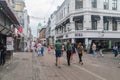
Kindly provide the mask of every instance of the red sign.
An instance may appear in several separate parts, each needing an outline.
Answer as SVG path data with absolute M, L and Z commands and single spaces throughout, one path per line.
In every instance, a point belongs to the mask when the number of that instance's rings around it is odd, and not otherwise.
M 19 27 L 18 30 L 19 33 L 22 33 L 23 32 L 23 28 L 21 27 Z

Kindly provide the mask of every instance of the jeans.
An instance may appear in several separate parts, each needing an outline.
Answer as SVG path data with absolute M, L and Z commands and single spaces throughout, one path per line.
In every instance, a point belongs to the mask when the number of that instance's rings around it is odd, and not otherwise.
M 93 52 L 94 57 L 96 57 L 96 51 L 94 49 Z
M 116 50 L 112 51 L 114 52 L 114 57 L 117 57 L 118 53 L 118 51 Z

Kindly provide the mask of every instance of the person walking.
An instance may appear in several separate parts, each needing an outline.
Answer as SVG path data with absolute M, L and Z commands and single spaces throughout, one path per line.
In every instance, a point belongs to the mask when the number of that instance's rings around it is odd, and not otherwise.
M 99 53 L 101 57 L 104 57 L 103 52 L 103 48 L 100 42 L 98 45 L 98 47 Z
M 60 64 L 61 66 L 61 58 L 62 52 L 61 54 L 62 50 L 62 44 L 60 40 L 60 38 L 55 44 L 55 51 L 56 61 L 55 65 L 59 67 L 57 68 L 61 68 Z
M 67 61 L 69 67 L 70 65 L 70 60 L 72 51 L 72 47 L 70 43 L 71 42 L 67 42 L 66 48 L 67 56 Z
M 94 57 L 96 57 L 96 44 L 94 42 L 92 45 L 92 49 Z
M 116 44 L 113 46 L 113 50 L 114 56 L 116 59 L 118 55 L 118 46 Z
M 64 44 L 62 44 L 62 45 L 62 50 L 61 54 L 63 54 L 61 55 L 62 57 L 64 52 L 65 48 Z
M 71 59 L 72 62 L 75 63 L 75 61 L 74 57 L 76 53 L 76 48 L 74 43 L 73 42 L 72 47 Z
M 50 55 L 51 52 L 51 48 L 49 44 L 48 46 L 48 52 Z
M 37 53 L 39 57 L 41 54 L 41 48 L 42 46 L 40 42 L 38 42 L 37 47 Z
M 41 51 L 42 56 L 44 56 L 44 46 L 42 44 Z
M 6 46 L 5 48 L 4 44 L 0 43 L 0 49 L 1 53 L 0 60 L 0 65 L 4 65 L 6 61 L 5 59 L 6 55 Z
M 82 57 L 84 53 L 84 49 L 81 43 L 79 43 L 77 47 L 77 51 L 79 58 L 79 62 L 82 66 L 83 64 Z

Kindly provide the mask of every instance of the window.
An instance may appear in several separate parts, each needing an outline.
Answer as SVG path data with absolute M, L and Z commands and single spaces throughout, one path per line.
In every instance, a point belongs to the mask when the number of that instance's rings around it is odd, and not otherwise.
M 117 31 L 117 21 L 113 21 L 112 24 L 112 29 L 113 31 Z
M 97 8 L 97 0 L 92 0 L 92 8 Z
M 75 30 L 83 30 L 83 21 L 75 21 Z
M 117 0 L 112 0 L 112 10 L 117 10 Z
M 109 28 L 109 21 L 107 21 L 105 22 L 104 20 L 104 30 L 108 30 Z
M 93 21 L 92 22 L 92 30 L 97 30 L 97 20 Z
M 109 9 L 109 0 L 104 0 L 104 9 Z
M 67 13 L 69 13 L 69 3 L 68 6 Z
M 75 9 L 78 9 L 83 8 L 83 0 L 75 0 Z
M 66 14 L 65 10 L 66 10 L 64 7 L 64 17 Z
M 64 26 L 64 32 L 66 32 L 66 26 Z

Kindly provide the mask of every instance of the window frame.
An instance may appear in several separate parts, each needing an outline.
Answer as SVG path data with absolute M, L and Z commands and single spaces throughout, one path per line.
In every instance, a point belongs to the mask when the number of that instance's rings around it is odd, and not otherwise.
M 104 9 L 107 10 L 109 9 L 109 0 L 104 0 L 104 4 L 102 5 L 104 5 Z M 105 6 L 106 6 L 106 7 L 105 8 Z
M 75 0 L 75 9 L 79 9 L 83 8 L 83 0 Z
M 117 4 L 118 0 L 112 0 L 112 10 L 117 10 Z
M 97 0 L 92 0 L 91 5 L 92 3 L 92 8 L 97 8 Z

